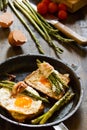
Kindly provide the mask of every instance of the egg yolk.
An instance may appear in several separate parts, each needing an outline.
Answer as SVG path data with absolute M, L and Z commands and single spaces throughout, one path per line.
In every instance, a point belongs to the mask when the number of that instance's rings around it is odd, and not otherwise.
M 49 80 L 44 77 L 41 77 L 40 80 L 41 83 L 48 87 L 52 86 L 51 85 L 49 81 L 47 81 Z
M 15 106 L 23 108 L 30 107 L 32 102 L 32 99 L 30 97 L 24 96 L 21 96 L 17 97 L 15 102 Z

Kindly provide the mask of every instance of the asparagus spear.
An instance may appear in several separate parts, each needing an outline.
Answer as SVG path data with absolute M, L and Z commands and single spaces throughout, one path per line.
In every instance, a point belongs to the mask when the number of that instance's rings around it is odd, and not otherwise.
M 42 35 L 46 40 L 46 35 L 44 35 L 44 33 L 39 27 L 36 23 L 32 18 L 31 16 L 33 15 L 31 13 L 28 9 L 22 2 L 15 0 L 14 3 L 15 6 L 24 13 L 24 14 L 30 21 L 36 28 Z
M 42 100 L 44 102 L 49 103 L 49 101 L 47 99 L 40 96 L 36 95 L 30 91 L 26 89 L 22 92 L 25 94 L 29 96 L 33 97 L 38 100 Z M 0 82 L 0 87 L 4 87 L 12 90 L 12 88 L 16 83 L 11 81 L 5 80 L 1 81 Z
M 5 8 L 6 9 L 8 4 L 8 0 L 0 0 L 0 10 L 3 11 L 4 10 L 5 12 Z
M 23 0 L 23 2 L 26 6 L 27 8 L 28 6 L 28 10 L 26 11 L 31 12 L 31 14 L 30 12 L 31 16 L 38 25 L 38 22 L 40 27 L 41 27 L 45 34 L 48 39 L 51 40 L 51 39 L 45 27 L 43 26 L 41 21 L 38 17 L 36 13 L 33 9 L 29 4 L 29 1 L 27 5 L 27 1 Z M 32 16 L 32 14 L 33 14 L 33 15 Z
M 3 4 L 4 8 L 8 5 L 8 0 L 3 0 Z
M 14 3 L 17 8 L 21 10 L 24 14 L 31 22 L 40 33 L 43 37 L 55 51 L 57 53 L 62 53 L 63 51 L 63 50 L 54 44 L 51 38 L 46 31 L 45 29 L 45 33 L 43 30 L 41 30 L 40 26 L 39 28 L 40 25 L 41 26 L 40 22 L 38 27 L 37 23 L 36 25 L 36 23 L 33 19 L 34 15 L 32 15 L 31 11 L 27 11 L 29 10 L 25 7 L 27 6 L 24 6 L 22 2 L 15 0 Z
M 50 33 L 52 32 L 48 30 L 50 35 L 51 35 L 55 38 L 62 42 L 67 43 L 75 41 L 72 39 L 62 37 L 59 33 L 55 32 L 56 33 Z
M 27 90 L 23 90 L 25 91 L 23 92 L 25 95 L 33 97 L 38 100 L 42 100 L 44 102 L 49 103 L 49 101 L 45 98 L 42 97 L 34 94 Z
M 3 87 L 8 88 L 12 90 L 12 86 L 7 84 L 5 84 L 1 82 L 0 83 L 0 87 Z
M 31 121 L 32 124 L 39 124 L 39 123 L 44 117 L 46 113 L 44 113 L 44 114 L 32 120 Z
M 58 94 L 62 93 L 61 92 L 60 84 L 59 83 L 56 79 L 51 73 L 48 78 L 50 81 L 52 85 L 52 90 Z
M 42 26 L 40 27 L 45 27 L 48 32 L 48 34 L 52 35 L 53 36 L 59 40 L 63 42 L 72 42 L 73 40 L 68 38 L 64 38 L 57 33 L 60 32 L 56 29 L 45 20 L 37 11 L 33 8 L 28 0 L 21 0 L 24 2 L 22 3 L 26 3 L 25 4 L 32 12 L 35 17 L 35 21 L 38 23 L 36 24 L 40 23 L 42 23 L 40 25 Z M 38 22 L 38 20 L 39 20 L 39 21 Z
M 47 121 L 54 113 L 54 112 L 58 111 L 61 107 L 68 103 L 73 97 L 75 94 L 69 90 L 68 90 L 64 96 L 58 101 L 45 113 L 39 117 L 38 117 L 35 119 L 31 120 L 31 123 L 34 124 L 39 124 L 37 123 L 42 124 L 43 124 L 47 122 Z
M 22 3 L 26 3 L 25 4 L 34 14 L 37 18 L 38 19 L 42 22 L 46 24 L 49 28 L 53 28 L 52 27 L 49 23 L 45 21 L 43 17 L 33 8 L 28 0 L 21 0 L 24 2 Z
M 9 4 L 17 16 L 23 24 L 27 29 L 29 32 L 31 36 L 35 42 L 37 47 L 38 47 L 39 52 L 42 54 L 44 54 L 44 51 L 42 49 L 38 40 L 33 33 L 29 26 L 25 21 L 25 19 L 24 21 L 21 15 L 20 15 L 14 6 L 11 0 L 9 0 Z
M 38 14 L 33 8 L 30 4 L 31 3 L 27 0 L 22 0 L 24 4 L 28 7 L 28 10 L 25 10 L 29 12 L 30 11 L 32 12 L 30 13 L 32 18 L 33 18 L 36 23 L 41 27 L 45 34 L 48 39 L 51 40 L 51 39 L 47 30 L 45 26 L 43 26 L 43 22 L 41 20 L 38 16 Z M 52 31 L 51 26 L 48 25 L 50 24 L 47 24 L 47 27 L 50 27 L 51 30 Z M 51 33 L 52 33 L 52 32 L 51 32 Z
M 0 81 L 0 82 L 6 84 L 7 85 L 11 85 L 13 88 L 13 85 L 17 84 L 16 83 L 12 81 L 7 80 L 4 80 Z
M 49 76 L 48 78 L 49 80 L 53 85 L 54 88 L 55 86 L 55 92 L 58 94 L 61 92 L 65 93 L 65 88 L 69 88 L 69 86 L 65 84 L 55 72 L 52 72 Z M 54 89 L 53 88 L 53 90 L 54 90 Z
M 3 0 L 0 0 L 0 10 L 3 10 Z
M 64 83 L 54 71 L 52 74 L 54 78 L 55 76 L 55 79 L 59 81 L 65 88 L 69 88 L 69 86 Z

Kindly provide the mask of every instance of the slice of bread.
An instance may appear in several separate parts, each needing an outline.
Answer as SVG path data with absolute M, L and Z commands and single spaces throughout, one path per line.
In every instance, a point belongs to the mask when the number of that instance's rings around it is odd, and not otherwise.
M 52 66 L 45 62 L 40 64 L 42 65 L 40 66 L 39 64 L 39 68 L 31 73 L 32 74 L 27 75 L 24 80 L 27 84 L 39 91 L 45 94 L 50 97 L 58 100 L 59 99 L 63 96 L 63 92 L 62 92 L 59 94 L 58 95 L 55 91 L 54 93 L 52 89 L 52 84 L 50 82 L 47 77 L 54 71 L 55 71 L 53 67 L 50 67 Z M 63 82 L 67 85 L 69 83 L 70 79 L 69 78 L 69 74 L 60 74 L 60 73 L 56 71 L 58 75 L 58 77 L 60 77 Z
M 41 100 L 36 100 L 35 98 L 28 96 L 27 97 L 24 93 L 20 93 L 18 94 L 14 97 L 10 94 L 12 94 L 12 91 L 7 88 L 0 88 L 0 96 L 1 94 L 0 99 L 0 106 L 6 110 L 7 110 L 14 119 L 19 122 L 23 122 L 27 119 L 31 119 L 44 111 L 44 106 Z M 32 88 L 31 90 L 33 90 L 32 92 L 36 93 L 34 92 L 36 91 Z M 37 92 L 36 92 L 37 94 L 39 93 Z M 30 87 L 29 88 L 30 90 Z
M 36 117 L 43 112 L 44 108 L 44 105 L 42 103 L 40 107 L 37 111 L 38 112 L 34 112 L 33 109 L 31 114 L 24 114 L 12 111 L 10 111 L 11 116 L 17 121 L 20 122 L 24 122 L 25 120 L 32 119 L 35 117 Z

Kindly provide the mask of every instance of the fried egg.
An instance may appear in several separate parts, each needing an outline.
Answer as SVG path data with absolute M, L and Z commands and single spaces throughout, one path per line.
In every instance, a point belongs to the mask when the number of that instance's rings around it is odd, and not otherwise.
M 33 116 L 37 114 L 40 110 L 42 105 L 42 101 L 40 100 L 36 100 L 31 97 L 27 96 L 23 94 L 22 93 L 17 95 L 16 97 L 12 97 L 11 94 L 11 90 L 10 90 L 6 88 L 1 88 L 0 91 L 0 106 L 6 109 L 15 119 L 20 121 L 24 121 L 24 119 L 29 117 L 30 116 L 31 118 L 31 114 Z M 20 114 L 21 116 L 21 117 L 19 116 Z M 36 91 L 35 93 L 37 93 Z M 32 91 L 32 88 L 31 89 Z

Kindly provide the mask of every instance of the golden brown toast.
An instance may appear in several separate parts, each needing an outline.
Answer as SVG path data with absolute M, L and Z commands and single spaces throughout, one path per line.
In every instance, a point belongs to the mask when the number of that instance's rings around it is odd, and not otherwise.
M 13 118 L 19 122 L 23 122 L 27 119 L 30 119 L 34 117 L 43 112 L 44 108 L 44 106 L 41 100 L 36 100 L 35 98 L 28 96 L 24 95 L 26 94 L 21 93 L 17 94 L 14 98 L 11 94 L 12 94 L 12 91 L 7 88 L 0 88 L 0 96 L 1 94 L 0 99 L 0 106 L 8 111 Z M 34 91 L 35 93 L 35 90 L 32 91 L 32 92 Z M 34 88 L 30 89 L 32 90 Z M 36 92 L 37 94 L 39 93 L 37 92 Z
M 47 63 L 45 62 L 46 63 L 42 63 L 37 70 L 33 71 L 32 73 L 25 77 L 24 81 L 29 85 L 39 91 L 43 93 L 52 98 L 57 99 L 57 100 L 61 98 L 62 95 L 63 97 L 63 92 L 59 93 L 61 94 L 56 94 L 56 92 L 53 92 L 52 88 L 52 84 L 50 82 L 47 77 L 49 77 L 50 74 L 54 71 L 55 71 L 53 67 Z M 68 74 L 61 74 L 58 72 L 57 71 L 58 78 L 59 76 L 64 83 L 65 84 L 67 85 L 69 82 L 70 81 L 69 76 Z
M 11 116 L 17 121 L 20 122 L 24 122 L 26 120 L 31 119 L 37 116 L 42 113 L 44 109 L 44 105 L 42 103 L 41 105 L 37 112 L 34 113 L 32 109 L 32 113 L 27 115 L 21 113 L 10 111 Z

